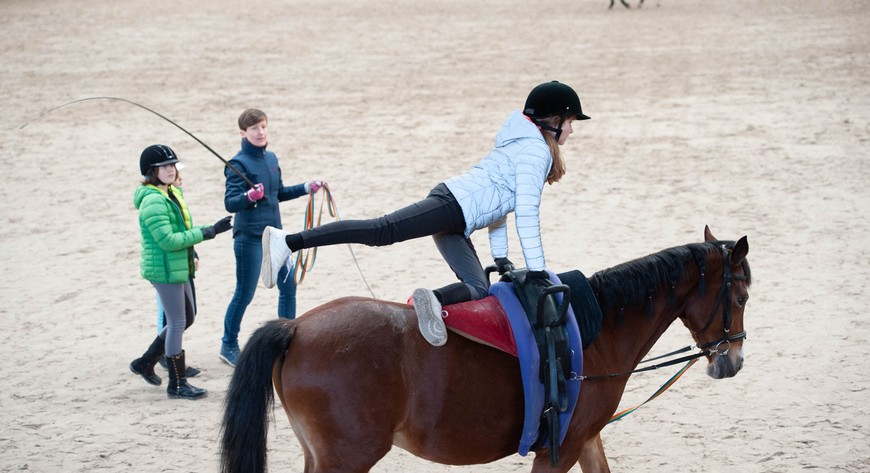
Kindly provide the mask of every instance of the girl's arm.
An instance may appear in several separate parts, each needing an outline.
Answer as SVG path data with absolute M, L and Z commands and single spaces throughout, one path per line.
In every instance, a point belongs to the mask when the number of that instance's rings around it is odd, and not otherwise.
M 516 179 L 516 197 L 515 218 L 517 230 L 527 268 L 532 271 L 540 271 L 546 269 L 546 264 L 542 244 L 540 228 L 540 214 L 539 210 L 544 183 L 552 161 L 548 149 L 545 154 L 535 153 L 533 148 L 517 158 Z

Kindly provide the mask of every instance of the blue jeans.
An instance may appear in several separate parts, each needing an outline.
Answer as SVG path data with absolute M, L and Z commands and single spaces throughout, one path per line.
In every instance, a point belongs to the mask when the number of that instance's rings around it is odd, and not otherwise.
M 225 314 L 224 329 L 222 340 L 222 349 L 238 348 L 238 336 L 243 316 L 247 307 L 253 298 L 259 281 L 262 259 L 262 238 L 239 234 L 234 237 L 234 251 L 236 263 L 236 286 L 234 294 Z M 279 301 L 278 306 L 278 318 L 294 319 L 296 314 L 296 285 L 292 275 L 283 281 L 288 272 L 286 268 L 282 268 L 278 276 Z

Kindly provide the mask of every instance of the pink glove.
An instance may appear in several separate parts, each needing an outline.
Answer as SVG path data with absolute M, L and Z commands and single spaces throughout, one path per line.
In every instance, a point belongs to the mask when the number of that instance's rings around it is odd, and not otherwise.
M 264 193 L 264 187 L 262 183 L 258 183 L 252 188 L 248 190 L 245 194 L 249 202 L 255 202 L 263 198 L 265 194 Z
M 320 180 L 313 180 L 305 183 L 306 192 L 311 193 L 317 193 L 323 186 L 324 182 Z

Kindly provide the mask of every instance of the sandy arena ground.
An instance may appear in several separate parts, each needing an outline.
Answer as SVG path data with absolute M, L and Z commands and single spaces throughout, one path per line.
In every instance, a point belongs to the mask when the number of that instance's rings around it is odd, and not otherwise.
M 487 152 L 501 123 L 537 83 L 556 78 L 575 87 L 591 120 L 580 124 L 564 149 L 570 171 L 562 182 L 546 189 L 541 213 L 549 268 L 592 272 L 669 247 L 702 240 L 705 223 L 722 239 L 748 235 L 755 283 L 746 313 L 746 365 L 737 377 L 716 382 L 694 367 L 664 396 L 602 432 L 611 467 L 615 472 L 870 472 L 870 381 L 868 375 L 870 244 L 870 17 L 866 2 L 855 0 L 752 1 L 748 0 L 648 0 L 641 10 L 607 9 L 607 0 L 524 1 L 324 0 L 237 2 L 3 0 L 0 4 L 0 125 L 9 133 L 0 146 L 5 183 L 0 190 L 0 320 L 6 332 L 0 347 L 0 470 L 39 472 L 213 472 L 218 466 L 217 429 L 231 368 L 217 359 L 224 313 L 234 286 L 233 244 L 227 234 L 200 245 L 199 318 L 184 339 L 189 362 L 205 371 L 193 383 L 211 391 L 203 402 L 174 401 L 127 370 L 154 334 L 154 291 L 138 274 L 139 231 L 132 202 L 141 148 L 159 142 L 172 145 L 184 159 L 185 194 L 196 222 L 211 223 L 224 215 L 222 164 L 195 141 L 156 116 L 122 102 L 89 101 L 37 116 L 67 101 L 94 96 L 119 96 L 153 108 L 184 126 L 228 159 L 238 148 L 236 117 L 246 107 L 260 107 L 270 115 L 271 149 L 277 152 L 288 184 L 318 177 L 329 181 L 343 217 L 374 217 L 424 196 L 440 180 L 463 171 Z M 402 301 L 417 286 L 437 286 L 453 280 L 429 238 L 378 249 L 354 247 L 363 273 L 379 298 Z M 299 290 L 299 314 L 338 295 L 369 295 L 345 246 L 321 250 L 316 267 Z M 462 467 L 435 465 L 394 448 L 373 472 L 526 472 L 532 461 L 516 455 L 491 464 Z M 269 438 L 271 471 L 303 471 L 300 448 L 279 406 Z M 242 341 L 260 324 L 276 316 L 277 294 L 260 288 L 243 322 Z M 633 376 L 622 402 L 627 407 L 641 402 L 673 373 L 667 370 Z M 688 331 L 676 323 L 650 353 L 663 353 L 690 343 Z M 302 227 L 304 203 L 300 198 L 281 207 L 287 228 Z M 485 231 L 473 237 L 482 257 L 489 254 Z M 522 259 L 511 228 L 513 261 Z

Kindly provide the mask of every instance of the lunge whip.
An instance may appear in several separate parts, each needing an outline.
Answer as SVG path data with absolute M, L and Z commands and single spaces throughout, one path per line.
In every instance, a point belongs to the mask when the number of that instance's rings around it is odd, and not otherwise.
M 248 184 L 252 188 L 256 188 L 255 184 L 219 154 L 196 136 L 172 120 L 148 107 L 127 99 L 107 96 L 98 96 L 94 97 L 89 97 L 71 101 L 52 108 L 44 112 L 35 118 L 25 123 L 19 127 L 19 131 L 32 122 L 41 118 L 58 109 L 77 103 L 94 100 L 100 100 L 121 101 L 135 106 L 145 110 L 157 116 L 170 123 L 182 131 L 195 140 L 223 162 L 223 164 Z

